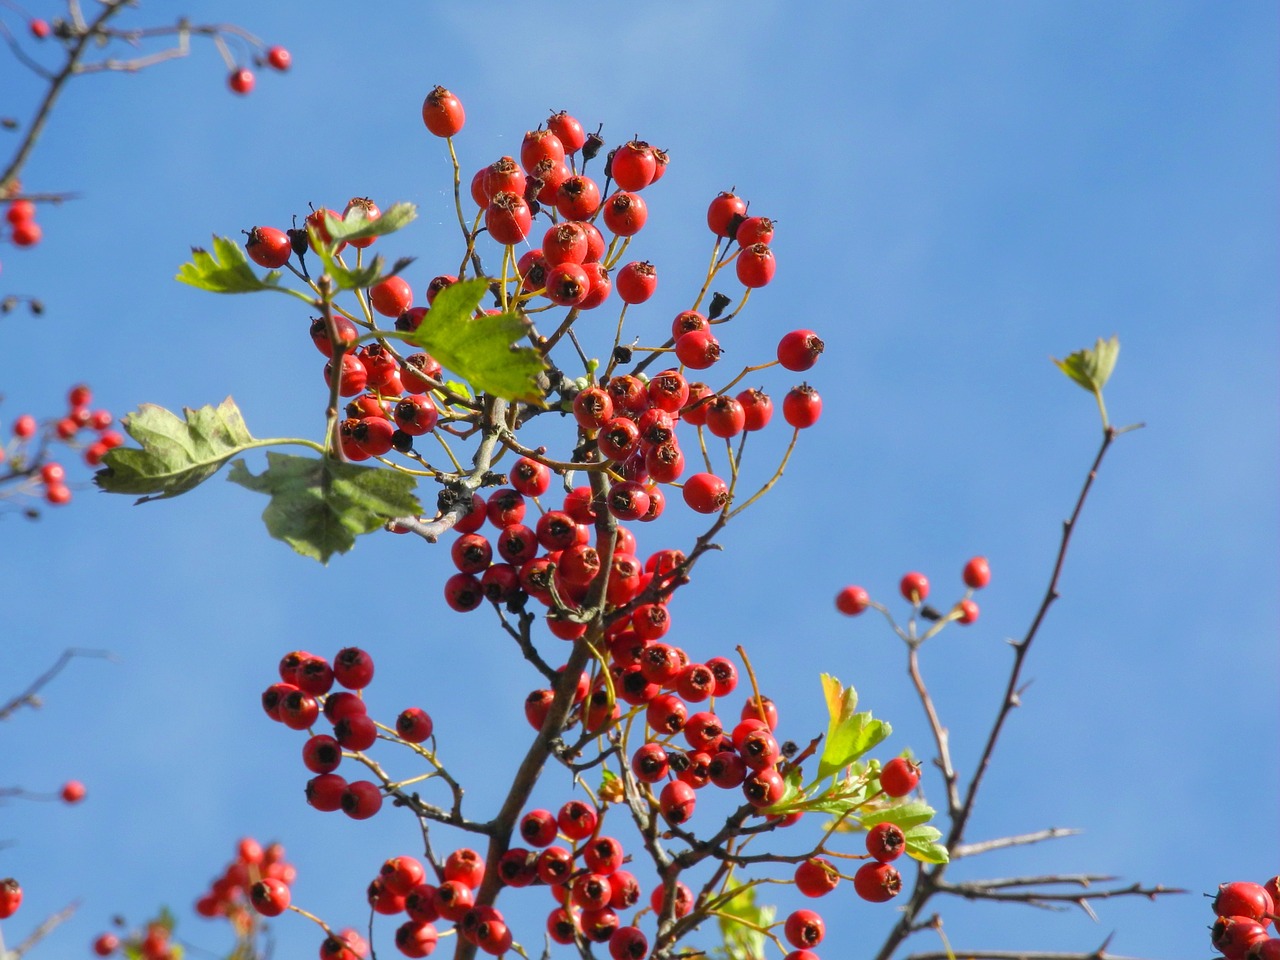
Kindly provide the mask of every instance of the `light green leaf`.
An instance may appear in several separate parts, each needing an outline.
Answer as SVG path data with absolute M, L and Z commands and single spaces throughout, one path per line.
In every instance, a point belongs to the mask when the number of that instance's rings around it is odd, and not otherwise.
M 766 935 L 760 931 L 772 923 L 776 914 L 776 907 L 757 905 L 755 895 L 755 887 L 740 884 L 731 877 L 726 886 L 726 893 L 732 893 L 731 897 L 716 907 L 718 924 L 723 942 L 722 955 L 731 960 L 758 960 L 766 955 Z
M 308 227 L 314 248 L 323 263 L 324 271 L 331 279 L 335 287 L 340 290 L 366 289 L 387 278 L 398 274 L 410 265 L 414 258 L 404 257 L 397 259 L 390 270 L 385 269 L 385 260 L 380 254 L 375 256 L 368 262 L 356 267 L 345 267 L 337 259 L 335 251 L 337 246 L 323 244 L 317 238 L 314 227 Z
M 323 458 L 302 457 L 268 452 L 268 469 L 255 477 L 240 459 L 232 463 L 228 479 L 249 489 L 268 494 L 272 500 L 262 514 L 270 535 L 293 546 L 294 551 L 326 564 L 332 554 L 350 551 L 356 536 L 377 530 L 394 517 L 419 514 L 423 510 L 412 492 L 416 485 L 414 477 L 391 470 L 361 466 Z
M 142 448 L 117 447 L 107 453 L 94 479 L 98 486 L 109 493 L 146 494 L 138 502 L 173 497 L 186 492 L 216 473 L 229 458 L 255 444 L 234 401 L 229 397 L 217 406 L 205 406 L 195 410 L 184 408 L 184 420 L 162 407 L 146 403 L 122 419 L 123 428 Z
M 920 825 L 905 831 L 906 839 L 906 851 L 908 855 L 917 861 L 936 864 L 949 862 L 949 854 L 945 846 L 936 842 L 941 836 L 941 832 L 932 826 Z
M 886 738 L 891 732 L 891 727 L 882 721 L 875 720 L 869 712 L 856 713 L 857 695 L 853 687 L 844 688 L 838 679 L 828 674 L 822 674 L 823 690 L 830 716 L 828 729 L 819 763 L 818 776 L 821 779 L 839 772 Z
M 857 823 L 865 831 L 882 822 L 893 823 L 903 830 L 906 838 L 906 852 L 914 859 L 929 863 L 944 863 L 949 861 L 947 849 L 936 842 L 941 836 L 941 832 L 930 824 L 936 813 L 929 804 L 917 799 L 903 799 L 886 806 L 877 806 L 859 813 Z
M 1098 339 L 1094 349 L 1082 349 L 1070 354 L 1064 361 L 1053 357 L 1053 362 L 1069 377 L 1083 388 L 1098 395 L 1102 390 L 1114 369 L 1120 348 L 1118 337 L 1114 336 L 1109 340 Z
M 417 214 L 416 206 L 410 203 L 400 202 L 383 211 L 379 217 L 373 220 L 368 219 L 364 208 L 356 204 L 341 219 L 332 211 L 325 210 L 325 226 L 334 243 L 387 235 L 400 229 L 416 218 Z
M 538 351 L 529 347 L 515 347 L 515 342 L 528 334 L 527 321 L 513 313 L 473 316 L 488 290 L 489 281 L 479 278 L 455 283 L 441 290 L 421 325 L 407 337 L 408 342 L 422 347 L 444 366 L 468 382 L 475 391 L 544 406 L 544 389 L 539 380 L 547 366 Z
M 182 265 L 175 279 L 197 288 L 219 293 L 243 293 L 278 287 L 280 271 L 271 271 L 261 279 L 252 268 L 239 244 L 229 238 L 213 236 L 213 254 L 200 248 L 192 248 L 192 260 Z

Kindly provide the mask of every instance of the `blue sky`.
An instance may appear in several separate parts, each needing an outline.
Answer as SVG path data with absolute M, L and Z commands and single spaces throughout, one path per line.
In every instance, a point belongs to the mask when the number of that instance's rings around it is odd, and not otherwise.
M 293 51 L 292 72 L 262 77 L 250 98 L 232 97 L 212 47 L 138 76 L 103 75 L 71 84 L 23 179 L 31 189 L 76 191 L 82 199 L 41 213 L 46 241 L 30 253 L 0 247 L 0 289 L 39 293 L 46 316 L 0 319 L 0 419 L 52 411 L 79 379 L 117 413 L 148 401 L 179 409 L 235 397 L 256 436 L 319 435 L 325 396 L 304 316 L 282 298 L 213 297 L 171 282 L 190 245 L 357 195 L 419 203 L 421 217 L 386 249 L 419 257 L 406 274 L 417 290 L 457 259 L 446 150 L 420 126 L 421 97 L 439 82 L 464 99 L 469 121 L 457 144 L 467 172 L 517 149 L 523 133 L 563 107 L 616 143 L 637 134 L 673 156 L 632 252 L 659 265 L 659 292 L 639 320 L 659 332 L 696 292 L 711 244 L 702 217 L 710 197 L 731 186 L 778 223 L 776 281 L 756 294 L 727 346 L 734 363 L 770 355 L 779 334 L 799 325 L 820 331 L 828 350 L 809 378 L 824 396 L 824 418 L 803 440 L 778 489 L 728 530 L 674 606 L 681 644 L 707 658 L 744 644 L 796 741 L 823 729 L 818 673 L 834 672 L 896 729 L 885 750 L 929 747 L 900 647 L 880 621 L 839 618 L 830 598 L 853 581 L 892 605 L 903 571 L 927 572 L 940 601 L 959 596 L 964 560 L 984 553 L 994 569 L 978 625 L 946 631 L 923 655 L 962 769 L 971 768 L 1003 682 L 1008 637 L 1021 636 L 1045 587 L 1059 531 L 1099 440 L 1093 403 L 1048 361 L 1116 333 L 1124 349 L 1106 398 L 1115 422 L 1148 424 L 1115 444 L 1088 506 L 1053 611 L 1030 657 L 1025 705 L 1012 718 L 969 833 L 971 840 L 1062 825 L 1085 829 L 1081 838 L 957 866 L 955 877 L 1089 871 L 1190 889 L 1183 899 L 1099 904 L 1097 925 L 1082 915 L 940 904 L 953 946 L 1091 950 L 1114 930 L 1113 952 L 1155 958 L 1206 954 L 1209 911 L 1198 895 L 1229 879 L 1265 879 L 1277 870 L 1277 426 L 1277 12 L 1271 4 L 822 3 L 640 4 L 613 16 L 552 2 L 536 17 L 517 5 L 383 3 L 362 23 L 343 4 L 191 6 L 193 19 L 225 18 Z M 365 824 L 318 814 L 302 803 L 301 739 L 262 719 L 256 700 L 285 650 L 366 644 L 380 665 L 369 699 L 386 718 L 413 702 L 430 709 L 448 761 L 482 810 L 512 762 L 505 746 L 527 736 L 519 703 L 536 682 L 485 614 L 455 615 L 439 599 L 448 553 L 403 538 L 371 537 L 324 569 L 265 536 L 260 497 L 217 479 L 181 500 L 137 507 L 80 483 L 74 503 L 34 524 L 0 517 L 1 695 L 17 690 L 69 645 L 112 650 L 119 662 L 79 661 L 46 691 L 45 706 L 0 728 L 0 783 L 47 789 L 76 776 L 90 788 L 81 807 L 8 802 L 0 813 L 0 874 L 22 877 L 28 904 L 4 932 L 12 943 L 43 915 L 79 898 L 80 912 L 48 944 L 45 955 L 72 956 L 117 912 L 139 920 L 162 902 L 184 911 L 245 834 L 284 841 L 300 871 L 295 901 L 341 924 L 362 922 L 361 891 L 383 858 L 414 849 L 414 825 L 385 814 Z M 845 898 L 827 908 L 831 957 L 868 955 L 893 913 Z M 8 58 L 0 62 L 0 113 L 26 119 L 36 91 L 31 78 Z M 643 530 L 642 549 L 689 544 L 697 525 L 676 509 L 663 530 Z M 314 929 L 291 918 L 276 925 L 280 956 L 314 950 Z M 216 950 L 221 931 L 184 918 L 187 939 Z M 553 774 L 539 795 L 547 805 L 568 798 L 569 782 Z M 772 370 L 761 381 L 780 394 L 790 383 Z M 779 441 L 756 448 L 764 475 Z M 154 4 L 134 22 L 162 21 Z

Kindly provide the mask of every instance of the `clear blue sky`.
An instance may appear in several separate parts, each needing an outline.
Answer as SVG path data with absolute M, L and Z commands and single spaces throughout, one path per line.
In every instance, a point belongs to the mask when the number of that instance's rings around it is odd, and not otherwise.
M 631 246 L 660 269 L 659 291 L 644 315 L 657 331 L 693 298 L 711 246 L 702 215 L 709 198 L 731 186 L 777 223 L 778 279 L 756 295 L 729 345 L 734 363 L 768 355 L 782 330 L 816 328 L 828 350 L 810 377 L 826 404 L 776 492 L 731 527 L 674 607 L 680 643 L 705 658 L 745 645 L 795 740 L 824 728 L 817 674 L 833 671 L 896 729 L 885 751 L 929 748 L 898 644 L 880 621 L 840 619 L 830 600 L 849 581 L 892 604 L 903 571 L 927 572 L 941 601 L 958 596 L 963 561 L 984 553 L 994 571 L 977 626 L 947 631 L 923 656 L 962 769 L 970 769 L 999 694 L 1009 638 L 1023 633 L 1046 582 L 1058 534 L 1099 440 L 1094 406 L 1048 360 L 1117 333 L 1124 347 L 1107 399 L 1114 420 L 1148 424 L 1113 448 L 1079 530 L 1057 603 L 1031 655 L 1024 705 L 1011 720 L 969 834 L 971 840 L 1062 825 L 1084 829 L 1083 837 L 955 868 L 954 878 L 1087 871 L 1190 889 L 1187 898 L 1099 904 L 1097 925 L 1081 915 L 939 903 L 955 948 L 1092 950 L 1111 932 L 1114 953 L 1165 958 L 1208 955 L 1204 892 L 1229 879 L 1266 880 L 1277 868 L 1277 279 L 1277 10 L 1271 3 L 635 4 L 613 11 L 576 5 L 372 4 L 234 3 L 190 5 L 192 18 L 223 17 L 293 51 L 294 69 L 234 98 L 212 47 L 140 75 L 89 77 L 70 86 L 23 179 L 31 190 L 75 190 L 82 199 L 41 213 L 46 242 L 30 253 L 0 247 L 0 290 L 39 293 L 47 314 L 0 318 L 0 419 L 52 411 L 80 379 L 117 413 L 145 402 L 194 407 L 234 395 L 255 435 L 319 435 L 325 395 L 305 316 L 282 297 L 214 297 L 171 282 L 190 245 L 359 195 L 419 203 L 422 217 L 386 249 L 419 257 L 406 274 L 417 289 L 458 259 L 444 146 L 422 130 L 418 107 L 437 82 L 459 93 L 469 114 L 459 145 L 466 171 L 518 150 L 521 135 L 564 107 L 616 143 L 636 135 L 670 150 L 671 171 L 648 195 L 652 225 Z M 218 479 L 181 500 L 135 507 L 78 482 L 76 501 L 35 524 L 0 516 L 0 696 L 16 691 L 68 646 L 111 649 L 119 662 L 79 661 L 45 692 L 46 705 L 0 727 L 0 784 L 42 789 L 82 778 L 90 794 L 80 807 L 9 802 L 0 811 L 0 872 L 22 878 L 28 901 L 4 933 L 13 944 L 41 917 L 78 898 L 81 909 L 40 954 L 76 957 L 115 912 L 140 920 L 162 902 L 179 910 L 186 939 L 216 950 L 223 934 L 188 909 L 245 833 L 284 842 L 300 872 L 294 900 L 339 924 L 363 924 L 362 889 L 385 857 L 415 850 L 415 824 L 389 810 L 366 824 L 314 812 L 302 801 L 301 737 L 266 721 L 256 703 L 283 651 L 365 644 L 379 663 L 369 700 L 384 718 L 415 702 L 432 711 L 444 753 L 479 811 L 492 801 L 527 734 L 520 703 L 536 679 L 484 612 L 457 616 L 439 598 L 448 551 L 393 536 L 371 537 L 324 569 L 265 536 L 261 497 Z M 894 913 L 844 897 L 828 911 L 830 958 L 868 955 Z M 0 58 L 0 112 L 26 120 L 36 91 L 29 74 Z M 319 940 L 305 920 L 278 922 L 278 956 L 310 956 Z M 664 531 L 644 530 L 643 549 L 686 545 L 695 528 L 678 509 Z M 568 798 L 568 780 L 553 773 L 539 796 L 548 805 Z M 162 22 L 168 10 L 150 3 L 133 22 Z M 540 942 L 527 916 L 516 938 Z

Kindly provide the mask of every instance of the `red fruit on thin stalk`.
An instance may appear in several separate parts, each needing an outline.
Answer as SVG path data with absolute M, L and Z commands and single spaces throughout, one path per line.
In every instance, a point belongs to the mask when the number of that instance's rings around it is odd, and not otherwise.
M 962 574 L 965 585 L 973 589 L 982 589 L 990 583 L 990 570 L 987 558 L 978 556 L 971 559 L 966 563 Z
M 291 65 L 291 54 L 284 46 L 274 45 L 267 49 L 266 57 L 266 61 L 270 67 L 281 72 L 287 71 Z
M 929 591 L 929 581 L 922 573 L 912 571 L 904 575 L 900 582 L 900 591 L 903 597 L 913 604 L 919 604 L 927 598 Z
M 255 85 L 255 77 L 252 71 L 246 68 L 239 68 L 231 73 L 228 78 L 228 86 L 235 93 L 239 95 L 246 95 L 252 91 Z
M 886 902 L 896 896 L 901 889 L 901 879 L 897 870 L 890 864 L 872 860 L 862 865 L 854 875 L 854 888 L 859 897 L 869 902 L 877 903 Z
M 285 232 L 273 227 L 255 226 L 248 232 L 245 248 L 250 258 L 258 265 L 270 269 L 276 269 L 285 265 L 292 255 L 291 241 Z
M 838 610 L 842 613 L 849 616 L 855 616 L 863 612 L 869 606 L 870 600 L 866 590 L 859 586 L 851 585 L 844 588 L 837 594 L 835 602 Z
M 905 796 L 914 790 L 920 779 L 920 764 L 902 757 L 895 757 L 887 762 L 880 771 L 880 786 L 888 796 L 896 798 Z
M 451 137 L 461 130 L 465 121 L 465 112 L 461 103 L 455 95 L 442 86 L 436 86 L 425 98 L 422 108 L 423 121 L 430 133 L 439 137 Z
M 777 355 L 780 365 L 789 370 L 799 372 L 812 368 L 823 351 L 825 344 L 812 330 L 798 329 L 785 334 L 778 343 Z
M 731 192 L 722 192 L 710 203 L 707 214 L 707 224 L 713 233 L 720 237 L 729 237 L 746 214 L 747 206 L 745 202 Z

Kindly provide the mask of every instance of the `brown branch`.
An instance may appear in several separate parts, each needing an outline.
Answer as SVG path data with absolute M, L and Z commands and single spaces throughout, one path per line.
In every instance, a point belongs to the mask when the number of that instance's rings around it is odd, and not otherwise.
M 112 660 L 116 659 L 114 655 L 107 651 L 75 648 L 69 648 L 63 652 L 52 666 L 37 678 L 22 692 L 0 707 L 0 721 L 6 720 L 15 712 L 23 706 L 37 707 L 41 704 L 38 695 L 39 691 L 52 680 L 76 657 L 94 657 Z
M 79 901 L 75 901 L 60 911 L 51 915 L 44 920 L 21 942 L 9 953 L 4 954 L 0 943 L 0 954 L 4 955 L 7 960 L 18 960 L 62 923 L 69 919 L 79 907 Z
M 1021 845 L 1027 845 L 1052 839 L 1077 835 L 1083 831 L 1072 828 L 1049 828 L 1049 829 L 1032 833 L 960 845 L 950 851 L 951 860 Z

